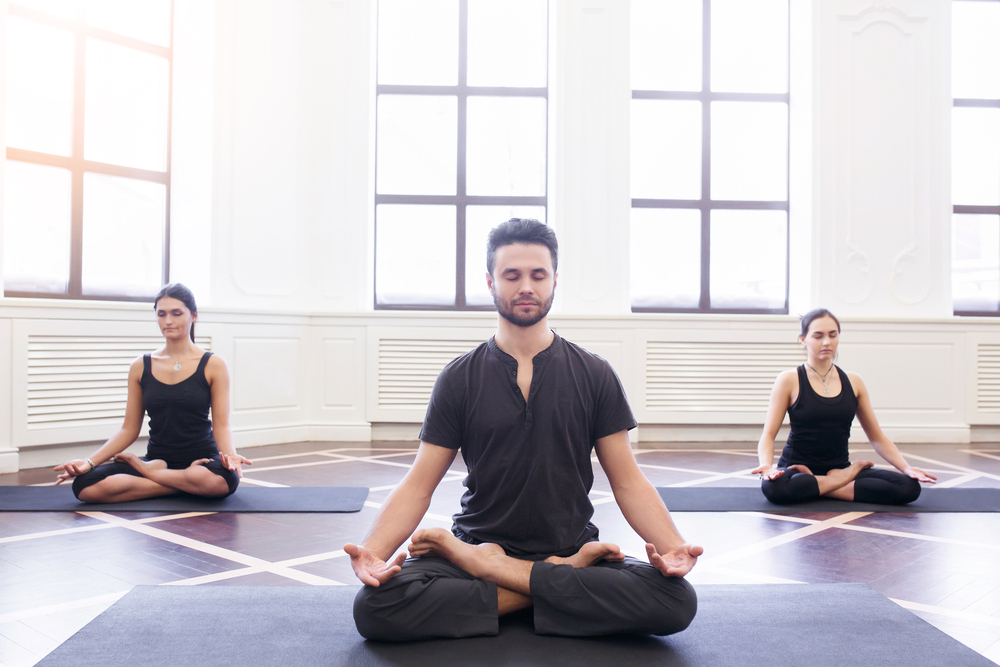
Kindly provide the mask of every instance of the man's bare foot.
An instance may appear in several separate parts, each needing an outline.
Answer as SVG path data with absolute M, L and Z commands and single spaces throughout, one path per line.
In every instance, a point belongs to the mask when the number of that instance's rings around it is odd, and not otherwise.
M 411 557 L 434 555 L 444 558 L 468 573 L 475 577 L 484 577 L 484 564 L 490 559 L 506 555 L 502 547 L 496 544 L 488 543 L 477 545 L 471 545 L 460 540 L 448 531 L 442 528 L 433 528 L 417 530 L 412 537 L 408 550 Z
M 567 558 L 553 556 L 545 559 L 545 562 L 560 564 L 569 564 L 576 568 L 588 567 L 602 560 L 613 561 L 624 561 L 624 556 L 617 545 L 611 543 L 597 542 L 588 542 L 575 554 Z
M 134 454 L 127 452 L 123 452 L 115 455 L 114 460 L 127 463 L 144 476 L 148 478 L 148 473 L 167 468 L 167 462 L 160 460 L 144 461 Z

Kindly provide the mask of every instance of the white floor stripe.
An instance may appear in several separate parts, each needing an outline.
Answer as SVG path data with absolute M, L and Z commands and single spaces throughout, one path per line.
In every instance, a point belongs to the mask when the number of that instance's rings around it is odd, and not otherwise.
M 789 516 L 781 514 L 774 514 L 765 512 L 750 511 L 746 512 L 729 512 L 726 514 L 731 514 L 747 516 L 754 516 L 783 521 L 807 524 L 812 524 L 819 523 L 819 520 L 799 517 Z
M 842 525 L 836 527 L 840 529 L 893 536 L 960 546 L 971 547 L 995 551 L 1000 551 L 1000 545 L 984 543 L 912 533 L 875 528 L 866 526 L 854 525 Z
M 253 485 L 271 488 L 290 488 L 289 485 L 282 484 L 255 479 L 244 475 L 241 479 L 241 483 L 247 483 Z
M 750 475 L 750 469 L 728 473 L 720 473 L 707 477 L 695 480 L 690 480 L 667 485 L 670 488 L 684 488 L 723 480 L 744 477 Z
M 888 599 L 909 610 L 925 612 L 978 623 L 1000 627 L 1000 618 L 971 613 L 958 610 L 953 610 L 925 604 L 912 602 L 893 598 Z
M 269 572 L 311 585 L 336 585 L 340 583 L 329 579 L 277 565 L 261 559 L 162 530 L 133 521 L 129 521 L 103 512 L 82 512 L 80 513 L 143 534 L 204 553 L 235 562 L 250 567 L 259 567 Z
M 949 463 L 935 459 L 914 454 L 907 452 L 903 452 L 904 457 L 908 459 L 914 459 L 928 462 L 965 473 L 977 473 L 981 476 L 1000 481 L 1000 475 L 997 475 L 977 470 L 963 466 Z
M 676 467 L 660 465 L 656 464 L 638 463 L 640 468 L 647 468 L 651 469 L 671 471 L 687 473 L 703 475 L 712 475 L 719 474 L 718 471 L 711 471 Z
M 0 615 L 0 625 L 10 622 L 18 621 L 23 619 L 47 615 L 102 604 L 110 605 L 125 595 L 129 591 L 122 591 L 69 602 Z
M 928 486 L 924 488 L 951 488 L 982 477 L 982 473 L 970 473 L 962 475 L 943 481 L 939 480 L 936 484 Z
M 850 512 L 762 541 L 715 557 L 706 558 L 702 557 L 705 563 L 713 567 L 739 560 L 748 556 L 768 550 L 797 540 L 810 535 L 827 530 L 868 515 L 870 512 Z
M 964 449 L 959 451 L 962 452 L 994 460 L 1000 461 L 1000 457 L 986 452 L 981 450 L 976 450 Z
M 778 584 L 805 584 L 806 582 L 768 575 L 746 572 L 726 567 L 714 566 L 709 563 L 704 564 L 700 562 L 695 566 L 696 571 L 699 567 L 701 572 L 708 572 L 738 577 L 759 583 Z

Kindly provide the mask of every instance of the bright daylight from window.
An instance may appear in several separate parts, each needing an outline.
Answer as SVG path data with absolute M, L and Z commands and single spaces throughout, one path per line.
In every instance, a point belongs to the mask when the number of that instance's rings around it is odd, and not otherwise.
M 170 0 L 9 0 L 6 30 L 5 180 L 4 215 L 4 287 L 6 295 L 137 297 L 152 295 L 167 278 L 164 263 L 169 181 L 169 127 L 172 9 Z

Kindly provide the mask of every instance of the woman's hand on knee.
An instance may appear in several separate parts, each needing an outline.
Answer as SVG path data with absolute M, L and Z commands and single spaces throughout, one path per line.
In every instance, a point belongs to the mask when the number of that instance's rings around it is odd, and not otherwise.
M 234 454 L 230 455 L 225 453 L 220 452 L 221 459 L 223 466 L 229 470 L 237 473 L 240 478 L 242 478 L 242 465 L 252 465 L 252 461 L 238 454 Z
M 919 482 L 936 483 L 937 478 L 932 474 L 928 473 L 921 469 L 910 466 L 904 469 L 902 472 L 910 477 L 919 481 Z
M 784 474 L 785 470 L 776 468 L 772 465 L 768 465 L 764 466 L 761 466 L 751 471 L 751 474 L 758 474 L 760 479 L 768 481 L 776 479 Z
M 56 484 L 57 485 L 70 480 L 93 469 L 93 466 L 86 460 L 81 460 L 77 459 L 54 467 L 54 471 L 58 473 Z

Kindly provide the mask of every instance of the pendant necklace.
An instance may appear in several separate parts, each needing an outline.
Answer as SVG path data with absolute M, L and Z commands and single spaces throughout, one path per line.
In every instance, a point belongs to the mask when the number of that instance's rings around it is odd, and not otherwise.
M 179 360 L 174 364 L 173 369 L 175 371 L 180 371 L 181 369 L 181 364 Z
M 823 390 L 825 394 L 829 394 L 829 389 L 827 385 L 827 375 L 832 371 L 834 367 L 832 364 L 826 375 L 821 374 L 813 367 L 807 362 L 806 365 L 811 369 L 819 376 L 822 381 L 823 385 Z M 179 370 L 178 369 L 175 365 L 175 370 Z

